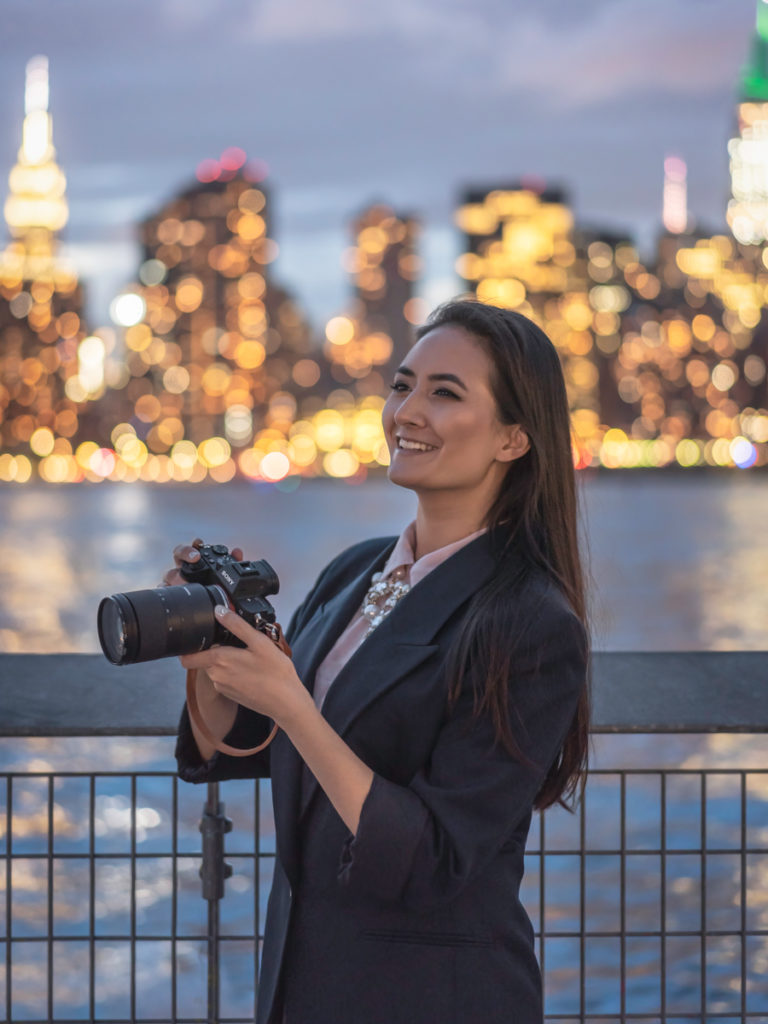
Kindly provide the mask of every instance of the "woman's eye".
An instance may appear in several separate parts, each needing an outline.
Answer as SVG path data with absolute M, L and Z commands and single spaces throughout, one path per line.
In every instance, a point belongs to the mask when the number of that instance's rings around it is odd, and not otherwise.
M 454 392 L 447 388 L 440 388 L 436 390 L 435 394 L 452 398 L 458 400 L 459 396 Z
M 407 390 L 407 384 L 403 381 L 396 381 L 389 385 L 391 390 L 397 392 L 401 392 Z

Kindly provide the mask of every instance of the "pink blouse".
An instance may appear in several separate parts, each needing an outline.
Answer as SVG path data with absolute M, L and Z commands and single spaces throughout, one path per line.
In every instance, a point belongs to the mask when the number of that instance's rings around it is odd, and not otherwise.
M 419 558 L 415 559 L 416 525 L 413 521 L 408 525 L 400 536 L 382 572 L 382 579 L 388 577 L 395 569 L 402 568 L 406 571 L 403 578 L 413 587 L 429 573 L 453 554 L 486 531 L 481 529 L 453 543 L 446 545 Z M 362 643 L 371 625 L 368 619 L 363 615 L 361 606 L 318 668 L 315 676 L 314 699 L 317 707 L 321 708 L 328 691 L 339 672 Z

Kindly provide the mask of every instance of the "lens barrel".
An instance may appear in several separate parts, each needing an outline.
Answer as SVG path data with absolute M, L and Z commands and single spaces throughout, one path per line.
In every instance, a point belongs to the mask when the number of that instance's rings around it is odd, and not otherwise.
M 215 617 L 214 606 L 229 603 L 221 587 L 188 583 L 183 585 L 131 592 L 104 598 L 99 605 L 97 619 L 99 640 L 105 656 L 115 665 L 131 664 L 206 650 L 219 640 L 223 632 Z

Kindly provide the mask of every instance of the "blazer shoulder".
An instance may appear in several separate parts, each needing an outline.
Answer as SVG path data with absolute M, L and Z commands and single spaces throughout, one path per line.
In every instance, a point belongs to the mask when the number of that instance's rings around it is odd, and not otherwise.
M 574 638 L 580 648 L 588 648 L 588 638 L 585 626 L 558 585 L 543 570 L 535 569 L 526 578 L 510 609 L 511 613 L 517 620 L 518 624 L 525 623 L 527 633 L 531 641 L 551 639 L 557 636 Z
M 367 569 L 385 555 L 395 542 L 396 537 L 381 537 L 360 542 L 347 548 L 329 562 L 320 573 L 304 601 L 294 613 L 286 630 L 286 636 L 289 640 L 296 632 L 312 615 L 317 608 L 329 600 L 339 590 L 358 577 Z
M 360 542 L 345 549 L 330 562 L 321 573 L 317 583 L 333 582 L 335 586 L 340 582 L 345 582 L 354 578 L 360 574 L 394 545 L 397 537 L 379 537 Z

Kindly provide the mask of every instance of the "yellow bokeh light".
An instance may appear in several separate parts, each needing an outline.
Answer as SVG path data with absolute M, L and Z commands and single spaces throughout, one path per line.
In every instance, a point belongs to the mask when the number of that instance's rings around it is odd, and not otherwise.
M 293 452 L 293 461 L 299 467 L 304 468 L 311 465 L 315 460 L 317 456 L 317 448 L 314 441 L 310 435 L 299 433 L 291 436 L 291 445 Z
M 328 475 L 338 478 L 346 478 L 354 475 L 357 471 L 360 465 L 359 459 L 352 451 L 345 449 L 339 449 L 325 455 L 323 459 L 323 469 Z
M 226 393 L 229 385 L 231 374 L 229 367 L 220 363 L 214 363 L 209 366 L 202 375 L 202 386 L 204 391 L 208 394 L 214 396 L 220 396 Z
M 259 469 L 263 454 L 257 449 L 251 448 L 245 450 L 239 454 L 237 461 L 241 472 L 246 476 L 254 479 L 259 476 Z
M 266 454 L 261 460 L 259 470 L 262 476 L 267 480 L 274 482 L 284 479 L 290 471 L 290 462 L 287 456 L 281 452 L 274 451 Z
M 338 449 L 344 444 L 345 434 L 345 426 L 344 417 L 337 411 L 330 409 L 326 409 L 317 414 L 314 419 L 315 437 L 315 442 L 321 450 L 328 452 Z
M 226 483 L 232 480 L 236 474 L 237 467 L 233 459 L 229 458 L 224 462 L 218 465 L 209 467 L 208 472 L 209 476 L 217 483 Z
M 234 353 L 234 359 L 237 364 L 244 369 L 254 369 L 262 365 L 266 356 L 266 352 L 264 347 L 259 341 L 242 341 L 236 347 Z
M 203 299 L 204 292 L 202 283 L 197 277 L 187 277 L 178 282 L 175 294 L 175 303 L 177 308 L 182 312 L 191 313 L 199 307 Z
M 32 463 L 25 455 L 17 455 L 15 458 L 15 469 L 13 478 L 14 482 L 21 483 L 27 482 L 31 479 L 32 473 Z
M 113 473 L 117 464 L 117 460 L 115 454 L 112 450 L 104 448 L 98 448 L 91 456 L 89 463 L 89 469 L 99 478 L 107 478 Z
M 701 464 L 704 459 L 703 450 L 693 439 L 683 439 L 677 445 L 675 451 L 675 458 L 680 465 L 687 468 Z
M 31 450 L 37 455 L 43 457 L 48 456 L 53 451 L 55 438 L 51 430 L 45 427 L 36 429 L 30 438 L 29 443 Z
M 171 451 L 171 458 L 175 467 L 181 470 L 190 470 L 197 462 L 197 449 L 194 443 L 188 440 L 181 440 L 174 445 Z
M 15 457 L 9 453 L 4 453 L 0 455 L 0 481 L 7 482 L 12 482 L 15 478 L 17 470 L 17 466 Z
M 39 467 L 39 471 L 41 478 L 50 483 L 74 482 L 78 475 L 78 469 L 77 464 L 71 456 L 52 454 L 42 460 Z
M 693 318 L 691 326 L 694 336 L 703 341 L 707 341 L 711 340 L 715 333 L 716 328 L 712 318 L 705 314 L 698 314 Z
M 355 334 L 355 326 L 349 318 L 342 316 L 332 318 L 326 325 L 325 332 L 328 341 L 333 345 L 337 345 L 342 346 L 347 344 L 351 341 Z
M 231 452 L 231 447 L 227 440 L 221 437 L 213 437 L 205 440 L 198 445 L 198 457 L 202 464 L 209 468 L 220 467 L 224 465 L 229 459 Z
M 87 441 L 80 444 L 76 449 L 75 456 L 77 463 L 84 469 L 88 469 L 90 465 L 90 461 L 92 457 L 98 450 L 98 446 L 95 442 Z
M 190 381 L 190 375 L 188 370 L 182 366 L 177 365 L 167 368 L 163 375 L 163 385 L 166 390 L 172 394 L 180 394 L 188 389 Z
M 133 351 L 140 352 L 148 348 L 152 341 L 152 332 L 148 324 L 137 324 L 127 329 L 125 333 L 125 342 L 127 347 Z
M 146 312 L 146 306 L 143 296 L 133 293 L 125 293 L 114 299 L 110 307 L 110 315 L 113 321 L 120 326 L 129 327 L 139 323 L 143 318 Z

